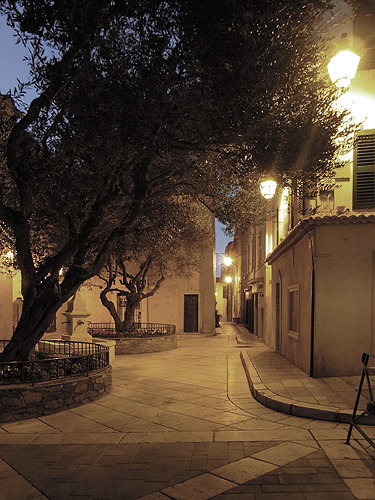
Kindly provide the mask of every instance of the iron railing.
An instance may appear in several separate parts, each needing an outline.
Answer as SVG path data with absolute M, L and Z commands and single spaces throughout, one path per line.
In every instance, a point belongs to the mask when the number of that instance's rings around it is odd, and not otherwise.
M 115 323 L 92 323 L 88 322 L 88 333 L 96 337 L 110 338 L 119 337 L 140 337 L 155 336 L 170 335 L 175 333 L 175 325 L 154 323 L 142 323 L 136 322 L 130 331 L 117 333 L 115 327 Z
M 13 384 L 42 382 L 57 379 L 62 379 L 73 376 L 88 376 L 90 372 L 98 371 L 109 365 L 109 348 L 95 343 L 77 342 L 53 340 L 41 340 L 35 347 L 35 360 L 27 361 L 0 362 L 0 385 Z M 9 340 L 0 340 L 0 349 L 2 351 Z

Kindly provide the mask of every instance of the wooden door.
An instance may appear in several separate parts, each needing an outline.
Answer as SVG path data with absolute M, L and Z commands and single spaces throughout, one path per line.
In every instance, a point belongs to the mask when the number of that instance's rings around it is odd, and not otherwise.
M 184 332 L 198 332 L 198 296 L 199 295 L 195 294 L 184 295 Z

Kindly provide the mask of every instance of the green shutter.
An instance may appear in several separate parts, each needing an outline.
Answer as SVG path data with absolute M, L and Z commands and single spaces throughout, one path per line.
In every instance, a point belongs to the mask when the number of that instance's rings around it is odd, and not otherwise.
M 375 130 L 364 130 L 356 133 L 354 145 L 353 160 L 353 209 L 362 209 L 375 208 Z

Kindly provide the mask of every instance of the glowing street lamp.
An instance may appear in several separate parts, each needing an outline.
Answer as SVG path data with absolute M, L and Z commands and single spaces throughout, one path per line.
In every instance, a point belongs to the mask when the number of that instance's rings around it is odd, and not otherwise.
M 268 179 L 267 179 L 260 184 L 260 189 L 262 196 L 266 199 L 271 199 L 274 195 L 276 191 L 277 184 L 274 180 Z
M 231 265 L 233 261 L 231 257 L 227 256 L 225 257 L 224 257 L 223 261 L 224 263 L 227 267 Z
M 348 88 L 351 82 L 355 75 L 361 57 L 348 50 L 342 50 L 332 57 L 328 65 L 327 66 L 330 78 L 335 85 L 341 88 Z
M 228 284 L 232 282 L 232 277 L 230 276 L 226 276 L 225 278 L 225 282 Z
M 13 262 L 14 258 L 14 253 L 12 251 L 8 251 L 5 255 L 6 259 L 11 262 Z

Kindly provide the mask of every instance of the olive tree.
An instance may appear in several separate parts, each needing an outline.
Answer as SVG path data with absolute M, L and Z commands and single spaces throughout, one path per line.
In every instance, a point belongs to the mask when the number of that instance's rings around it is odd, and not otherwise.
M 0 225 L 22 277 L 23 311 L 12 338 L 1 356 L 2 361 L 28 359 L 57 311 L 75 292 L 82 283 L 99 273 L 118 245 L 137 229 L 155 201 L 181 195 L 187 195 L 219 213 L 223 197 L 230 199 L 242 186 L 245 178 L 273 169 L 280 175 L 317 176 L 331 171 L 335 157 L 337 132 L 345 116 L 331 106 L 334 95 L 323 69 L 328 57 L 327 46 L 318 29 L 332 5 L 329 0 L 243 0 L 219 0 L 204 2 L 192 0 L 0 0 L 0 9 L 23 43 L 30 47 L 30 85 L 37 89 L 38 97 L 22 107 L 23 115 L 10 122 L 8 115 L 0 117 L 10 133 L 1 136 L 0 189 Z
M 133 328 L 135 312 L 141 301 L 154 295 L 159 289 L 166 278 L 187 277 L 200 270 L 200 257 L 209 248 L 214 248 L 213 233 L 213 218 L 210 212 L 185 197 L 181 199 L 169 199 L 164 204 L 158 203 L 153 209 L 152 217 L 146 219 L 127 239 L 125 244 L 120 244 L 116 247 L 115 252 L 105 264 L 99 275 L 100 279 L 104 284 L 100 292 L 100 298 L 103 305 L 109 312 L 114 320 L 116 332 L 120 333 L 129 331 Z M 126 297 L 124 315 L 123 319 L 111 297 L 112 291 Z

